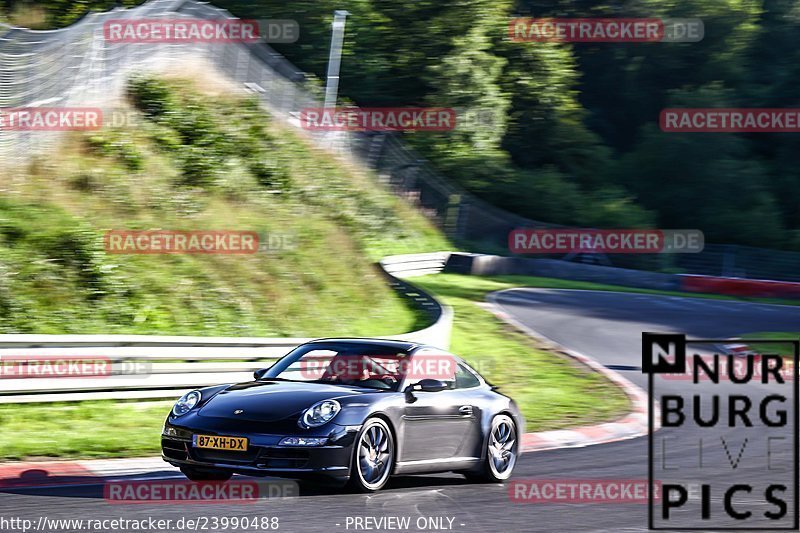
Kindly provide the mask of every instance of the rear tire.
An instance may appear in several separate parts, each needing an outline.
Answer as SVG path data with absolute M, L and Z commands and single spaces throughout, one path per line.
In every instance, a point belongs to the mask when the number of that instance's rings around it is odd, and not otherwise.
M 463 475 L 470 481 L 480 483 L 502 483 L 510 478 L 517 460 L 519 447 L 519 438 L 514 421 L 508 415 L 498 415 L 493 418 L 487 440 L 487 447 L 485 451 L 485 458 L 481 470 L 474 472 L 464 472 Z
M 392 433 L 387 423 L 379 418 L 370 418 L 365 423 L 357 435 L 354 445 L 350 477 L 348 488 L 355 492 L 375 492 L 384 487 L 390 478 L 394 466 L 395 454 L 395 447 Z
M 181 467 L 180 470 L 188 479 L 195 482 L 208 481 L 220 481 L 225 482 L 231 479 L 232 473 L 219 470 L 194 468 L 192 467 Z

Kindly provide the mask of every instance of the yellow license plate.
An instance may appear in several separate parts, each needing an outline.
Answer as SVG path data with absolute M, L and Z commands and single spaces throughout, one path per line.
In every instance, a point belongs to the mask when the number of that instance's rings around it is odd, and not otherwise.
M 196 448 L 200 448 L 222 450 L 239 451 L 243 452 L 247 451 L 248 445 L 248 439 L 241 437 L 213 436 L 205 435 L 193 435 L 193 446 Z

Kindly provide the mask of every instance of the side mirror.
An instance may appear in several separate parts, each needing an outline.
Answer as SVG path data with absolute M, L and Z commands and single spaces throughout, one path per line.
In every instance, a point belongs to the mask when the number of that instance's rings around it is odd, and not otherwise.
M 257 370 L 256 370 L 253 375 L 255 380 L 259 380 L 262 379 L 267 372 L 269 368 L 265 368 Z

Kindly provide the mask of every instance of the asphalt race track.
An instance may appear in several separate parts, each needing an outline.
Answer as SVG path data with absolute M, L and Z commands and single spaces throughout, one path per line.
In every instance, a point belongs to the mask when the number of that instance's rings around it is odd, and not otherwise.
M 508 485 L 472 485 L 458 475 L 399 477 L 377 495 L 351 495 L 304 487 L 299 497 L 261 501 L 255 504 L 153 505 L 112 504 L 104 500 L 101 485 L 66 486 L 47 488 L 5 489 L 0 492 L 0 515 L 27 518 L 37 524 L 40 517 L 72 519 L 152 518 L 177 520 L 204 517 L 279 517 L 278 531 L 430 531 L 445 530 L 469 532 L 542 531 L 647 531 L 647 503 L 515 503 L 510 500 Z M 685 333 L 692 338 L 723 338 L 751 331 L 799 331 L 800 308 L 702 299 L 590 291 L 515 289 L 499 293 L 496 300 L 504 311 L 534 330 L 565 347 L 592 356 L 603 364 L 624 367 L 641 366 L 641 331 Z M 528 454 L 519 461 L 513 479 L 590 479 L 646 481 L 647 477 L 647 438 L 641 438 L 609 444 Z M 767 470 L 762 462 L 767 452 L 755 437 L 752 444 L 741 451 L 737 474 L 755 486 L 785 472 Z M 670 443 L 670 455 L 679 464 L 682 457 L 696 463 L 698 434 L 683 428 L 664 428 L 657 436 L 676 436 Z M 737 507 L 759 514 L 775 508 L 757 491 L 735 497 Z M 730 480 L 729 471 L 712 467 L 694 479 L 699 483 Z M 393 529 L 394 523 L 356 522 L 363 517 L 411 518 L 409 529 Z M 719 434 L 727 439 L 734 457 L 739 454 L 744 434 L 726 429 Z M 791 463 L 792 457 L 785 445 L 771 452 L 774 465 Z M 690 382 L 657 378 L 657 387 L 678 392 Z M 620 372 L 639 386 L 646 387 L 647 379 L 637 368 Z M 748 394 L 756 398 L 770 391 L 770 385 L 748 384 Z M 147 478 L 178 477 L 166 463 L 161 471 L 148 473 Z M 706 462 L 711 466 L 721 446 L 709 443 Z M 444 519 L 440 525 L 418 522 L 419 517 Z M 711 494 L 714 511 L 720 506 L 721 494 Z M 794 494 L 791 486 L 784 499 L 792 503 Z M 735 386 L 721 384 L 722 390 L 730 392 Z M 208 524 L 206 531 L 223 531 Z M 702 528 L 698 517 L 693 524 Z

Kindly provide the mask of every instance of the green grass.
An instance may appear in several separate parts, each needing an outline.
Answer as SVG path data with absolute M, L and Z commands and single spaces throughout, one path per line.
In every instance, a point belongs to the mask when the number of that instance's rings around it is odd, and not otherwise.
M 793 345 L 786 343 L 780 343 L 774 342 L 766 343 L 760 343 L 757 342 L 748 344 L 755 352 L 764 354 L 777 353 L 785 357 L 793 358 Z M 788 340 L 796 340 L 800 339 L 800 332 L 752 332 L 750 333 L 743 333 L 739 336 L 744 339 L 781 341 Z
M 145 456 L 159 453 L 161 429 L 173 402 L 169 401 L 133 402 L 91 401 L 68 404 L 45 404 L 0 405 L 0 459 L 11 460 L 48 457 L 75 458 Z
M 739 336 L 748 339 L 771 340 L 795 340 L 800 339 L 800 332 L 756 332 L 752 333 L 744 333 Z
M 554 429 L 613 420 L 628 411 L 629 403 L 623 392 L 601 375 L 567 358 L 544 350 L 531 338 L 505 324 L 488 311 L 478 306 L 489 292 L 524 285 L 513 279 L 444 274 L 414 278 L 410 281 L 424 289 L 433 292 L 454 309 L 455 315 L 451 348 L 453 352 L 465 358 L 489 380 L 517 402 L 526 418 L 529 431 Z

